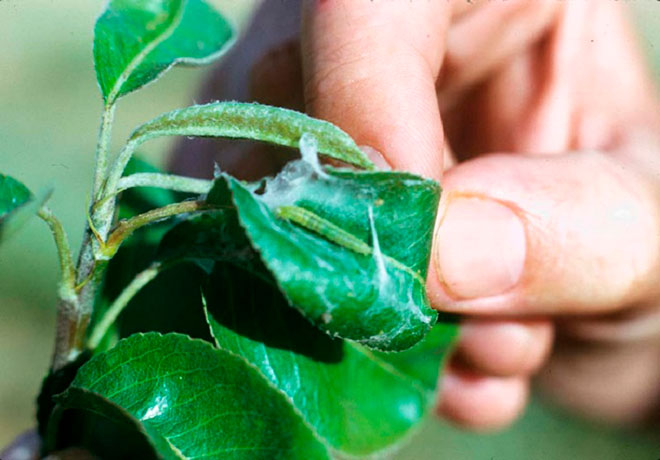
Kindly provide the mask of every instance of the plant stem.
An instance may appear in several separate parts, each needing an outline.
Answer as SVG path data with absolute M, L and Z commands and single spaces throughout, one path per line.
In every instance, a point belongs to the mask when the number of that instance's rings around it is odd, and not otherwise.
M 77 276 L 76 281 L 80 286 L 79 293 L 71 297 L 60 296 L 58 306 L 56 342 L 52 365 L 52 370 L 58 370 L 76 358 L 84 347 L 86 330 L 91 317 L 95 296 L 110 259 L 116 252 L 123 241 L 140 227 L 174 215 L 209 209 L 213 207 L 202 201 L 187 201 L 158 208 L 120 222 L 105 242 L 98 242 L 94 240 L 89 225 L 86 230 L 76 272 Z M 110 221 L 114 215 L 114 200 L 112 204 L 101 217 Z M 144 285 L 149 281 L 144 278 Z
M 110 169 L 108 163 L 108 150 L 115 111 L 114 96 L 109 98 L 102 115 L 97 144 L 92 200 L 89 210 L 89 223 L 85 230 L 77 264 L 74 270 L 67 243 L 60 225 L 47 210 L 42 217 L 50 224 L 58 245 L 64 280 L 58 302 L 56 342 L 51 369 L 58 370 L 74 359 L 84 348 L 86 332 L 92 313 L 96 295 L 109 261 L 124 240 L 138 228 L 161 219 L 178 214 L 197 211 L 210 208 L 205 202 L 188 201 L 159 208 L 120 222 L 110 234 L 116 213 L 116 194 L 123 189 L 139 186 L 155 186 L 196 193 L 204 193 L 210 189 L 210 182 L 162 174 L 135 174 L 122 180 L 122 175 L 129 160 L 141 140 L 130 140 L 119 154 Z M 59 250 L 66 242 L 66 251 Z
M 115 254 L 122 242 L 136 230 L 141 227 L 172 216 L 187 213 L 211 209 L 215 208 L 204 201 L 185 201 L 172 204 L 143 213 L 131 218 L 120 221 L 113 231 L 110 234 L 102 251 L 103 256 L 107 261 Z
M 99 199 L 103 190 L 104 183 L 108 169 L 108 147 L 110 140 L 116 105 L 114 103 L 104 106 L 97 143 L 96 154 L 96 163 L 93 186 L 93 196 L 95 200 Z
M 121 178 L 118 183 L 118 187 L 115 192 L 116 194 L 133 187 L 154 187 L 176 191 L 190 193 L 203 194 L 208 192 L 213 184 L 211 180 L 199 179 L 176 175 L 157 173 L 136 173 Z
M 49 227 L 53 235 L 57 250 L 62 277 L 62 288 L 67 287 L 73 294 L 75 290 L 75 271 L 74 264 L 72 259 L 70 247 L 66 233 L 61 223 L 48 207 L 44 206 L 39 210 L 37 214 Z
M 94 349 L 98 346 L 110 327 L 130 301 L 140 290 L 160 273 L 166 269 L 174 265 L 176 262 L 167 264 L 165 263 L 155 263 L 135 276 L 135 277 L 123 290 L 120 294 L 113 302 L 95 327 L 88 340 L 87 345 L 90 349 Z
M 91 219 L 102 240 L 106 240 L 113 221 L 116 208 L 116 196 L 119 182 L 126 167 L 135 149 L 139 143 L 133 141 L 129 141 L 120 152 L 115 160 L 113 165 L 107 172 L 107 176 L 102 187 L 96 196 L 95 201 L 91 208 Z M 98 253 L 98 248 L 95 244 L 95 253 Z
M 76 358 L 83 348 L 87 326 L 90 320 L 96 293 L 107 265 L 105 261 L 99 263 L 96 255 L 100 246 L 92 237 L 89 224 L 85 230 L 75 269 L 68 267 L 73 266 L 73 261 L 64 261 L 60 255 L 61 263 L 67 264 L 66 273 L 63 268 L 63 282 L 60 289 L 57 307 L 57 326 L 54 352 L 52 360 L 52 370 L 57 371 Z M 100 198 L 103 193 L 108 172 L 108 150 L 115 111 L 115 103 L 105 105 L 101 120 L 96 150 L 96 158 L 93 183 L 92 203 L 90 213 L 94 208 L 94 202 Z M 110 228 L 114 215 L 114 203 L 112 202 L 100 212 L 94 212 L 91 219 L 96 227 Z M 54 225 L 59 234 L 61 229 L 52 219 L 50 223 L 55 235 Z M 48 213 L 41 217 L 49 218 Z M 58 250 L 62 244 L 58 243 Z

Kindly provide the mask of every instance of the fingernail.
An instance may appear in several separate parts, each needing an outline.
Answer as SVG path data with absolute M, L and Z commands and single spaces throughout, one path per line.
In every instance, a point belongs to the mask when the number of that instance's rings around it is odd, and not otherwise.
M 526 254 L 526 239 L 523 223 L 511 209 L 504 205 L 488 199 L 459 197 L 450 199 L 436 236 L 436 263 L 441 282 L 445 285 L 449 295 L 462 299 L 471 299 L 501 294 L 515 286 L 521 278 Z
M 392 169 L 390 165 L 382 154 L 382 153 L 370 146 L 366 145 L 361 145 L 357 147 L 359 147 L 369 158 L 379 169 L 388 171 Z

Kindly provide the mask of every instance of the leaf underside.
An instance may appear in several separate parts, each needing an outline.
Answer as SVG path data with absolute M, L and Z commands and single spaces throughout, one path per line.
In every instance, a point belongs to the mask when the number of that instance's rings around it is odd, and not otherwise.
M 129 141 L 136 146 L 152 138 L 164 136 L 187 136 L 216 137 L 257 140 L 287 147 L 297 148 L 303 134 L 311 135 L 316 140 L 318 151 L 322 155 L 366 169 L 374 169 L 374 165 L 358 147 L 349 135 L 334 125 L 323 120 L 315 119 L 297 111 L 254 103 L 230 102 L 218 102 L 209 104 L 193 106 L 168 112 L 142 125 L 132 133 Z

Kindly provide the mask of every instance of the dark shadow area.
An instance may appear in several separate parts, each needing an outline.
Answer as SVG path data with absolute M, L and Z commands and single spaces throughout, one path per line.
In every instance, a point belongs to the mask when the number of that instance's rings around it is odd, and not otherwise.
M 44 379 L 37 400 L 37 414 L 38 434 L 43 438 L 46 434 L 48 421 L 55 406 L 54 396 L 63 392 L 67 389 L 74 379 L 78 371 L 91 357 L 91 352 L 85 351 L 78 356 L 75 361 L 69 363 L 59 370 L 49 373 Z
M 114 421 L 95 413 L 75 409 L 65 410 L 59 424 L 59 430 L 57 434 L 57 444 L 53 450 L 58 451 L 74 447 L 82 449 L 91 454 L 90 458 L 100 458 L 105 460 L 134 459 L 150 460 L 158 458 L 144 435 L 132 424 L 128 421 L 124 422 Z
M 118 320 L 120 336 L 125 337 L 135 333 L 153 331 L 164 333 L 175 332 L 186 334 L 192 337 L 212 341 L 204 316 L 200 287 L 206 275 L 203 270 L 193 263 L 184 263 L 163 271 L 158 277 L 143 288 L 131 301 Z
M 256 342 L 263 342 L 266 346 L 289 351 L 325 363 L 339 363 L 343 356 L 343 340 L 334 339 L 322 332 L 314 326 L 298 311 L 289 305 L 281 292 L 272 284 L 232 265 L 218 264 L 211 276 L 204 290 L 209 314 L 223 327 L 243 337 Z

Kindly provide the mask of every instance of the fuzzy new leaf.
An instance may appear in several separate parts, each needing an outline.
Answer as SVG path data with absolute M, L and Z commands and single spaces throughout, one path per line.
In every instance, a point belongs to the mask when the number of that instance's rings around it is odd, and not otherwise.
M 348 134 L 332 124 L 292 110 L 253 103 L 227 102 L 219 102 L 189 107 L 168 112 L 142 125 L 132 133 L 129 141 L 134 147 L 152 138 L 163 136 L 193 136 L 230 138 L 255 140 L 288 147 L 297 148 L 302 136 L 306 133 L 316 139 L 318 152 L 322 155 L 367 169 L 373 169 L 374 165 L 358 147 Z
M 117 98 L 131 92 L 156 79 L 171 66 L 177 63 L 196 65 L 206 63 L 221 55 L 233 41 L 236 34 L 225 18 L 202 0 L 110 0 L 105 10 L 96 22 L 94 41 L 94 56 L 97 79 L 106 105 L 112 105 Z

